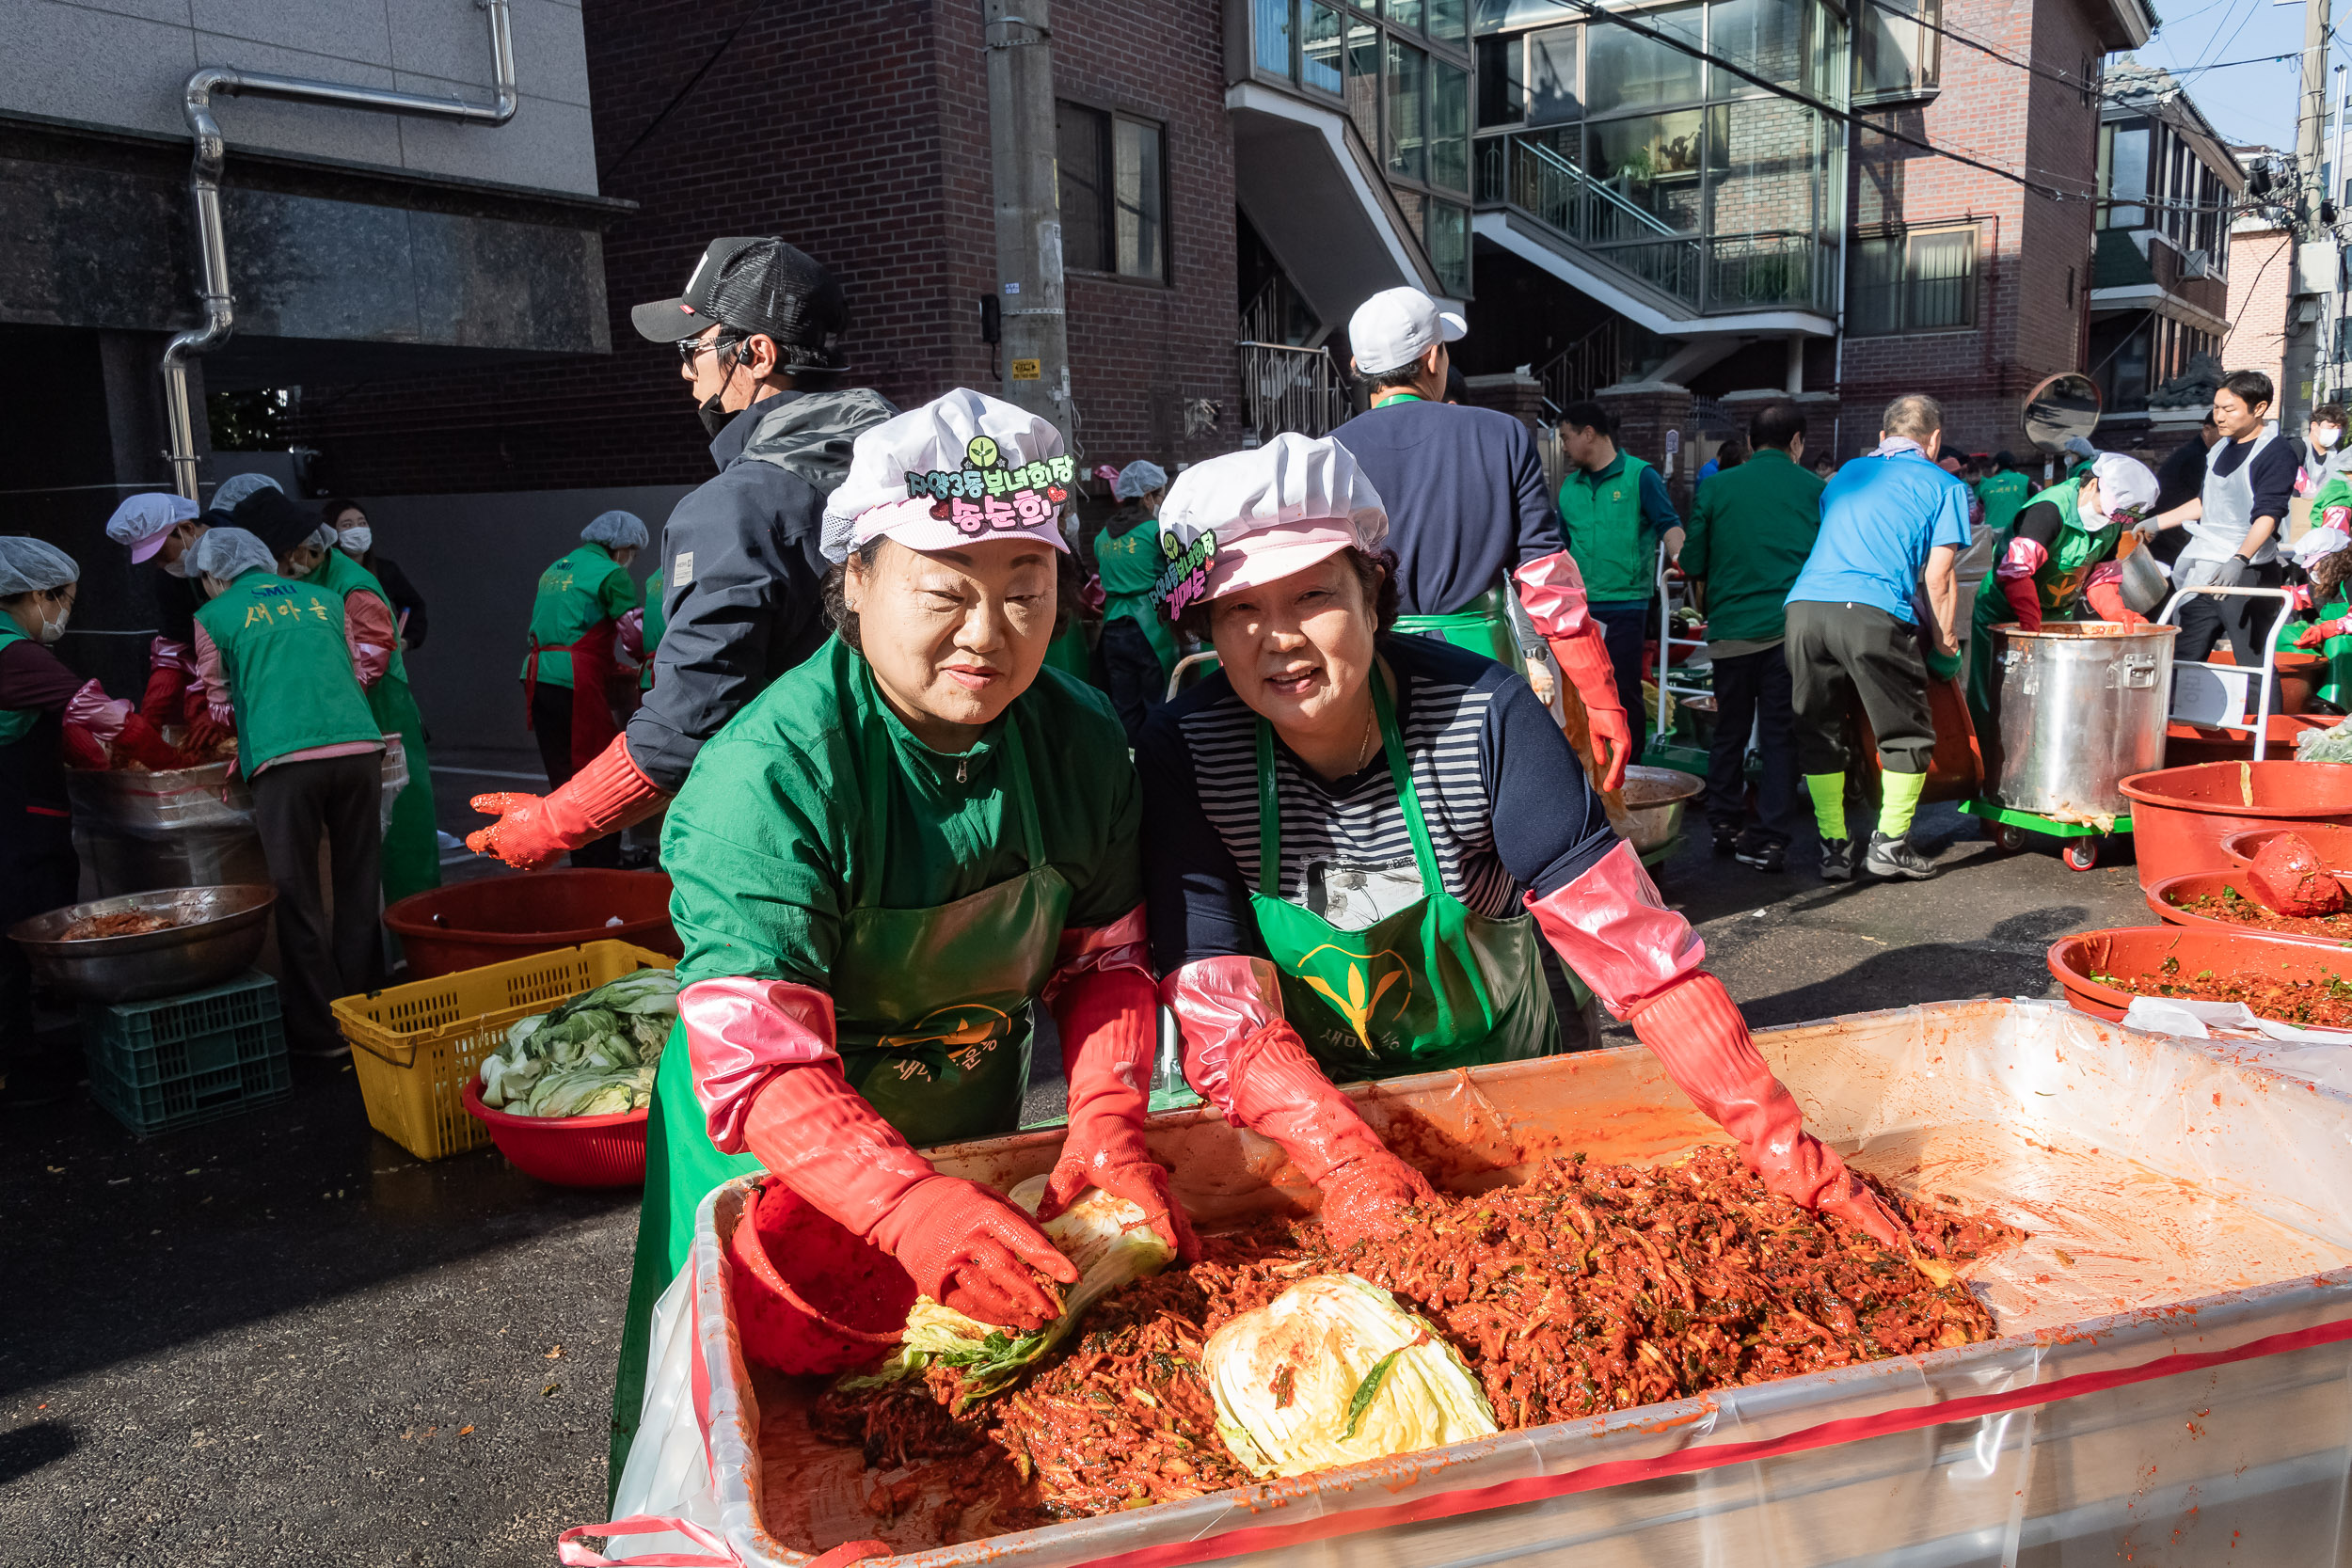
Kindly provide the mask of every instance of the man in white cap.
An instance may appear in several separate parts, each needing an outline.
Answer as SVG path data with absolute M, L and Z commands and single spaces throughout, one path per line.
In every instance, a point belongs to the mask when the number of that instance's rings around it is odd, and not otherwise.
M 1375 294 L 1357 309 L 1348 325 L 1355 368 L 1371 391 L 1374 406 L 1333 432 L 1377 491 L 1390 516 L 1389 547 L 1395 553 L 1400 632 L 1440 638 L 1549 681 L 1538 663 L 1541 650 L 1523 651 L 1508 619 L 1506 578 L 1516 570 L 1533 570 L 1539 600 L 1554 610 L 1534 623 L 1576 687 L 1593 739 L 1601 788 L 1618 786 L 1633 739 L 1597 625 L 1585 614 L 1577 569 L 1560 549 L 1538 455 L 1527 427 L 1507 414 L 1446 402 L 1451 343 L 1465 336 L 1466 323 L 1416 288 L 1399 287 Z
M 681 786 L 700 748 L 754 695 L 811 655 L 828 635 L 819 587 L 826 566 L 819 546 L 824 498 L 843 480 L 854 436 L 898 412 L 878 391 L 838 385 L 847 365 L 837 344 L 849 320 L 843 286 L 822 263 L 777 237 L 726 236 L 707 245 L 680 295 L 634 307 L 630 318 L 641 338 L 673 346 L 719 472 L 675 507 L 663 531 L 652 593 L 660 594 L 650 684 L 622 735 L 547 797 L 509 794 L 478 796 L 472 806 L 501 820 L 469 836 L 469 846 L 525 870 L 654 816 Z

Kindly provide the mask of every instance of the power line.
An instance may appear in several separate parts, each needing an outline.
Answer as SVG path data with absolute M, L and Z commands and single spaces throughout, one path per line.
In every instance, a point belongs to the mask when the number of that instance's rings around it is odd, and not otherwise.
M 2007 65 L 2056 82 L 2079 91 L 2098 85 L 2058 68 L 2040 66 L 2027 59 L 2020 59 L 2006 53 L 1990 43 L 1906 9 L 1902 0 L 1868 0 L 1876 8 L 1910 21 L 1937 34 L 1974 48 Z

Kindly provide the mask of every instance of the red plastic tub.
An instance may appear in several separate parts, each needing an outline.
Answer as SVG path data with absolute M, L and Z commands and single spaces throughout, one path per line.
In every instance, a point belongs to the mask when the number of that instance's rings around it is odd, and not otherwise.
M 742 1352 L 752 1362 L 791 1374 L 833 1374 L 869 1365 L 897 1348 L 904 1322 L 918 1294 L 916 1285 L 891 1255 L 846 1229 L 771 1177 L 755 1187 L 728 1243 L 735 1272 L 733 1298 Z
M 2198 914 L 2180 907 L 2174 900 L 2189 901 L 2233 887 L 2244 897 L 2252 896 L 2235 870 L 2224 872 L 2194 872 L 2169 878 L 2144 891 L 2149 907 L 2167 924 L 2203 931 L 2259 937 L 2271 942 L 2288 942 L 2331 949 L 2352 948 L 2352 942 L 2325 936 L 2266 931 Z
M 2131 816 L 2140 885 L 2151 893 L 2162 880 L 2193 872 L 2228 870 L 2233 863 L 2221 842 L 2232 834 L 2254 829 L 2306 823 L 2352 823 L 2352 765 L 2268 760 L 2258 762 L 2212 762 L 2128 776 L 2120 783 L 2122 794 L 2133 802 Z
M 2234 833 L 2223 840 L 2222 848 L 2230 858 L 2233 869 L 2249 865 L 2269 841 L 2290 832 L 2300 836 L 2312 845 L 2330 873 L 2342 879 L 2352 878 L 2352 827 L 2326 824 L 2305 824 L 2248 831 Z
M 469 1077 L 462 1087 L 466 1111 L 485 1124 L 496 1148 L 516 1168 L 550 1184 L 581 1187 L 641 1186 L 645 1176 L 647 1108 L 609 1115 L 567 1117 L 540 1117 L 516 1115 L 485 1106 L 480 1099 L 480 1079 Z
M 2049 948 L 2046 964 L 2063 989 L 2067 1002 L 2077 1010 L 2108 1021 L 2120 1021 L 2137 993 L 2094 981 L 2093 973 L 2130 978 L 2158 971 L 2166 958 L 2175 959 L 2181 972 L 2192 974 L 2209 969 L 2221 974 L 2259 967 L 2265 974 L 2288 980 L 2352 981 L 2352 953 L 2308 942 L 2284 940 L 2252 932 L 2237 934 L 2213 928 L 2214 923 L 2201 921 L 2193 926 L 2172 925 L 2092 930 L 2060 939 Z
M 598 940 L 619 940 L 675 958 L 683 954 L 669 915 L 671 879 L 660 872 L 567 868 L 512 876 L 491 877 L 409 895 L 386 909 L 384 923 L 401 941 L 410 963 L 410 979 L 425 979 Z

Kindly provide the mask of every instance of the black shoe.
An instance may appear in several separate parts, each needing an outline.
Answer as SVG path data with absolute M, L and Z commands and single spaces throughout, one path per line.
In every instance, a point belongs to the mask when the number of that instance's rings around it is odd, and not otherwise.
M 1786 869 L 1786 845 L 1779 841 L 1754 835 L 1741 835 L 1735 849 L 1736 858 L 1741 863 L 1769 874 L 1784 873 Z
M 1882 832 L 1873 832 L 1863 863 L 1865 871 L 1872 875 L 1885 877 L 1900 876 L 1915 879 L 1930 879 L 1937 873 L 1935 863 L 1914 847 L 1906 837 L 1893 837 Z
M 1851 839 L 1824 839 L 1822 843 L 1822 857 L 1820 869 L 1820 878 L 1827 882 L 1849 882 L 1853 875 L 1856 847 Z
M 1718 857 L 1735 854 L 1742 836 L 1741 831 L 1738 823 L 1718 821 L 1712 824 L 1713 852 Z

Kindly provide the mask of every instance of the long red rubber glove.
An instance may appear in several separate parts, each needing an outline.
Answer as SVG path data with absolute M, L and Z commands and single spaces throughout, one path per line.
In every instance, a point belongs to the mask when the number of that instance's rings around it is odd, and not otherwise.
M 477 853 L 494 854 L 511 866 L 526 870 L 541 867 L 559 855 L 650 816 L 667 798 L 635 765 L 623 736 L 616 736 L 596 758 L 564 784 L 544 797 L 516 793 L 475 795 L 469 803 L 475 812 L 500 816 L 500 821 L 468 835 L 467 846 Z
M 2352 618 L 2337 618 L 2317 622 L 2301 632 L 2296 639 L 2296 647 L 2299 649 L 2313 649 L 2331 638 L 2342 635 L 2348 629 L 2352 629 Z
M 2020 538 L 2011 540 L 1994 574 L 2004 596 L 2024 630 L 2033 632 L 2041 630 L 2043 618 L 2042 607 L 2032 578 L 2048 561 L 2047 550 L 2034 540 Z
M 164 770 L 186 767 L 186 760 L 127 700 L 109 698 L 100 682 L 92 680 L 81 687 L 68 702 L 62 720 L 71 745 L 69 755 L 79 765 L 105 768 L 117 753 L 135 760 L 151 769 Z
M 1623 705 L 1601 629 L 1589 613 L 1581 577 L 1568 552 L 1560 551 L 1519 567 L 1513 577 L 1534 630 L 1542 635 L 1563 672 L 1574 685 L 1587 715 L 1589 732 L 1601 775 L 1594 784 L 1603 794 L 1620 788 L 1635 750 L 1632 728 Z
M 114 743 L 116 753 L 129 756 L 151 770 L 160 771 L 183 768 L 191 765 L 188 756 L 168 742 L 144 714 L 135 710 L 128 715 Z
M 1199 1259 L 1199 1245 L 1183 1208 L 1171 1196 L 1168 1171 L 1151 1157 L 1143 1140 L 1158 1019 L 1156 988 L 1145 974 L 1125 967 L 1088 970 L 1048 993 L 1060 1037 L 1069 1095 L 1069 1121 L 1064 1146 L 1037 1214 L 1041 1221 L 1058 1214 L 1089 1185 L 1143 1209 L 1152 1228 L 1185 1262 Z
M 1804 1129 L 1801 1108 L 1757 1053 L 1743 1019 L 1717 979 L 1703 969 L 1705 946 L 1679 913 L 1665 909 L 1629 845 L 1620 844 L 1585 874 L 1541 900 L 1529 896 L 1527 906 L 1562 959 L 1586 982 L 1613 1016 L 1631 1022 L 1637 1035 L 1697 1107 L 1732 1135 L 1748 1165 L 1780 1196 L 1848 1219 L 1888 1246 L 1899 1245 L 1903 1228 L 1835 1153 Z
M 138 710 L 157 728 L 182 721 L 183 697 L 195 670 L 193 657 L 186 645 L 157 636 L 151 641 L 151 673 Z
M 1333 1085 L 1279 1011 L 1279 985 L 1271 963 L 1237 955 L 1188 963 L 1163 981 L 1162 996 L 1183 1023 L 1185 1077 L 1232 1122 L 1275 1141 L 1323 1196 L 1320 1216 L 1334 1243 L 1343 1248 L 1362 1239 L 1398 1234 L 1410 1224 L 1404 1211 L 1437 1199 L 1426 1179 L 1386 1149 L 1346 1096 Z

